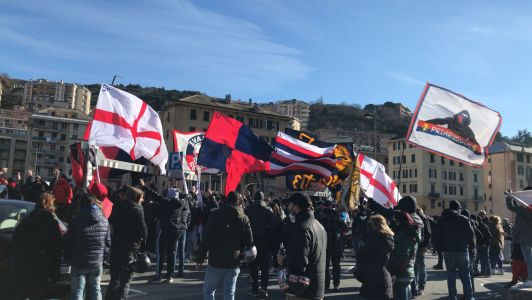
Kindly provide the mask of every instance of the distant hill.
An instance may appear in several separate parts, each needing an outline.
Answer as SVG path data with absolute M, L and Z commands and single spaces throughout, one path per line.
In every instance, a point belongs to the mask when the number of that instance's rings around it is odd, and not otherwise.
M 318 129 L 338 129 L 355 130 L 374 131 L 374 123 L 373 119 L 364 118 L 364 114 L 374 112 L 374 107 L 371 103 L 362 109 L 359 105 L 335 104 L 326 104 L 318 102 L 311 105 L 310 110 L 310 114 L 308 126 L 308 130 L 312 131 Z M 404 137 L 406 135 L 410 121 L 410 117 L 402 117 L 397 111 L 396 103 L 386 102 L 391 104 L 379 105 L 377 111 L 377 132 L 392 134 L 398 137 Z
M 201 94 L 200 92 L 196 91 L 187 91 L 171 90 L 167 90 L 163 87 L 160 88 L 156 87 L 143 87 L 137 84 L 129 84 L 125 85 L 119 84 L 118 85 L 114 85 L 115 87 L 135 95 L 144 101 L 157 111 L 160 111 L 166 102 L 171 102 L 176 101 L 182 98 L 194 95 Z M 100 89 L 100 84 L 90 84 L 85 86 L 92 92 L 91 102 L 91 106 L 95 106 L 97 102 L 98 96 Z

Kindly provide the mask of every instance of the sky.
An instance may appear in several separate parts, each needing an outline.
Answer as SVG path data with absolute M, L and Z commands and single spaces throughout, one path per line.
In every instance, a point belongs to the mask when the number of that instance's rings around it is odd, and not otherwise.
M 500 112 L 503 118 L 502 135 L 514 136 L 519 128 L 532 130 L 532 99 L 528 92 L 532 71 L 532 2 L 526 1 L 463 1 L 390 0 L 384 1 L 326 0 L 202 0 L 194 1 L 176 0 L 46 1 L 28 0 L 22 1 L 0 0 L 0 72 L 21 79 L 42 78 L 80 83 L 110 83 L 114 75 L 121 75 L 117 83 L 135 83 L 145 86 L 163 86 L 167 89 L 196 90 L 215 97 L 222 97 L 230 93 L 232 98 L 265 102 L 295 98 L 311 102 L 321 97 L 325 103 L 341 103 L 365 105 L 370 103 L 401 102 L 413 111 L 426 82 L 445 87 Z

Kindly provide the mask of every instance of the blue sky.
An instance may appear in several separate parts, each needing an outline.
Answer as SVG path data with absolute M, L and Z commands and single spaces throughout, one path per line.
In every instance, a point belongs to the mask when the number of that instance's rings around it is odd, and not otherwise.
M 157 0 L 72 1 L 0 0 L 0 70 L 16 78 L 29 79 L 34 77 L 82 83 L 110 82 L 114 74 L 121 75 L 120 83 L 132 83 L 176 89 L 198 90 L 219 98 L 230 92 L 234 98 L 251 99 L 261 102 L 295 98 L 312 102 L 321 96 L 328 103 L 368 104 L 389 101 L 402 102 L 413 110 L 426 81 L 448 88 L 499 111 L 503 117 L 502 134 L 512 136 L 521 128 L 532 129 L 532 99 L 528 92 L 532 71 L 532 2 L 513 0 L 511 5 L 500 1 L 418 1 L 393 0 L 385 1 L 247 0 L 201 1 Z

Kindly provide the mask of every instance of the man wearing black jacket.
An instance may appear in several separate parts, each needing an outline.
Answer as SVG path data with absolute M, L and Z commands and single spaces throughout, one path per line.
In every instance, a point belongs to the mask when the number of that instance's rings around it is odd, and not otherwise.
M 253 238 L 249 219 L 244 213 L 240 206 L 241 202 L 240 196 L 235 192 L 230 192 L 227 197 L 226 203 L 222 205 L 219 209 L 213 211 L 208 221 L 200 247 L 196 256 L 197 268 L 201 265 L 208 253 L 209 257 L 208 262 L 208 266 L 205 275 L 203 290 L 204 300 L 214 300 L 216 289 L 219 283 L 223 280 L 224 288 L 224 300 L 234 299 L 237 279 L 240 272 L 239 266 L 240 266 L 241 251 L 245 248 L 253 245 Z
M 310 279 L 310 284 L 302 294 L 296 297 L 288 296 L 287 299 L 322 299 L 324 295 L 327 239 L 327 235 L 324 228 L 314 217 L 311 199 L 307 195 L 300 193 L 296 193 L 290 197 L 289 201 L 293 203 L 291 213 L 297 217 L 290 232 L 290 242 L 287 249 L 287 264 L 289 273 L 294 275 L 305 276 Z
M 269 278 L 269 266 L 271 254 L 270 254 L 272 230 L 275 222 L 273 213 L 270 207 L 265 204 L 264 195 L 261 191 L 257 191 L 255 195 L 254 200 L 245 210 L 245 213 L 249 218 L 255 245 L 257 249 L 257 257 L 250 265 L 251 289 L 248 294 L 254 296 L 258 296 L 262 298 L 268 298 L 267 290 Z M 261 290 L 259 292 L 259 268 L 261 275 L 260 286 Z
M 341 231 L 347 227 L 340 217 L 337 210 L 332 207 L 332 201 L 325 200 L 320 210 L 317 214 L 316 218 L 324 228 L 327 234 L 326 262 L 325 275 L 325 290 L 329 290 L 331 278 L 329 268 L 332 265 L 333 292 L 338 292 L 340 283 L 340 237 Z
M 469 266 L 468 248 L 474 238 L 473 230 L 468 219 L 460 214 L 461 210 L 461 206 L 458 201 L 452 200 L 448 209 L 443 212 L 439 223 L 440 229 L 440 237 L 447 273 L 447 281 L 449 296 L 450 299 L 456 299 L 457 295 L 456 284 L 456 279 L 457 271 L 463 286 L 464 294 L 464 299 L 473 299 L 473 294 Z
M 109 222 L 112 227 L 111 250 L 111 264 L 110 271 L 111 279 L 105 297 L 106 300 L 113 300 L 126 299 L 129 291 L 129 284 L 134 274 L 128 265 L 134 258 L 134 253 L 140 249 L 142 240 L 146 239 L 147 233 L 143 209 L 141 205 L 144 195 L 142 191 L 134 187 L 128 186 L 125 192 L 123 201 L 115 202 L 109 220 Z
M 424 292 L 426 281 L 426 277 L 425 254 L 427 249 L 430 244 L 432 235 L 431 225 L 429 221 L 420 207 L 416 207 L 416 213 L 418 217 L 422 220 L 423 224 L 422 239 L 417 249 L 415 262 L 414 267 L 414 279 L 411 284 L 412 288 L 412 292 L 414 296 L 422 295 Z
M 161 233 L 159 240 L 159 245 L 158 266 L 155 279 L 152 280 L 153 284 L 161 281 L 161 276 L 164 263 L 164 254 L 166 254 L 167 271 L 166 278 L 166 283 L 172 283 L 174 278 L 177 249 L 178 240 L 184 238 L 186 229 L 181 225 L 181 215 L 184 209 L 188 212 L 188 205 L 179 197 L 180 191 L 176 188 L 169 188 L 166 192 L 166 197 L 158 193 L 145 185 L 143 180 L 140 180 L 139 183 L 145 193 L 152 199 L 159 204 L 159 209 L 158 218 L 160 223 Z M 180 266 L 183 266 L 183 257 L 180 255 L 181 261 Z M 182 268 L 180 274 L 182 277 Z

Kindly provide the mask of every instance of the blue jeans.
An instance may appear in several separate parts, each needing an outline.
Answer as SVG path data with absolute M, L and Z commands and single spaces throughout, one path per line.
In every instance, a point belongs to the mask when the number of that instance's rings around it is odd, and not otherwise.
M 532 280 L 532 244 L 525 244 L 521 243 L 520 245 L 523 255 L 525 261 L 527 265 L 528 274 L 528 281 Z
M 185 251 L 187 232 L 186 230 L 179 230 L 178 232 L 177 247 L 177 253 L 176 257 L 179 261 L 178 272 L 181 273 L 183 272 L 184 268 Z
M 192 242 L 193 231 L 191 230 L 187 230 L 186 234 L 185 251 L 185 258 L 189 260 L 193 259 L 192 258 L 193 248 L 193 240 Z
M 223 280 L 224 290 L 224 300 L 234 300 L 237 280 L 240 269 L 238 268 L 233 268 L 229 269 L 223 268 L 219 268 L 208 266 L 205 275 L 203 290 L 204 300 L 214 300 L 215 296 L 216 288 L 219 282 Z
M 81 269 L 72 266 L 71 273 L 71 300 L 84 300 L 84 291 L 86 283 L 87 285 L 87 292 L 86 290 L 87 299 L 94 300 L 101 300 L 102 298 L 100 286 L 100 283 L 103 269 L 102 266 L 94 268 Z
M 445 252 L 443 253 L 445 261 L 447 273 L 447 282 L 449 294 L 449 299 L 453 300 L 457 299 L 456 280 L 457 270 L 463 287 L 465 300 L 473 299 L 472 288 L 469 265 L 469 254 L 466 252 Z
M 393 290 L 394 300 L 412 300 L 412 292 L 410 284 L 411 284 L 412 279 L 399 277 L 395 279 L 395 281 L 393 285 Z

